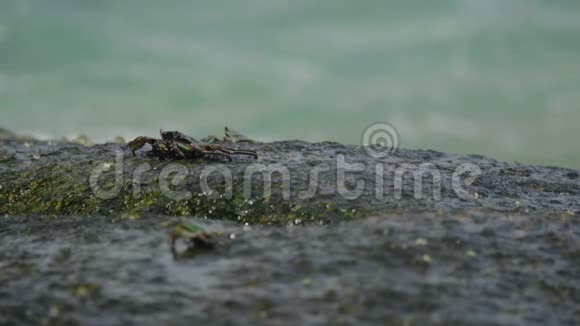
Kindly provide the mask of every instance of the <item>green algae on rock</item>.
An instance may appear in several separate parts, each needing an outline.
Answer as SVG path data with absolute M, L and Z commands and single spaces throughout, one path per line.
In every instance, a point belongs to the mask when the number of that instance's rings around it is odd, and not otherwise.
M 214 162 L 203 160 L 161 161 L 142 154 L 133 158 L 124 146 L 112 143 L 87 146 L 66 142 L 27 141 L 28 146 L 20 139 L 0 140 L 0 215 L 119 215 L 136 219 L 146 213 L 174 216 L 193 216 L 229 220 L 255 224 L 317 224 L 362 217 L 400 209 L 448 211 L 476 208 L 513 212 L 547 211 L 558 212 L 579 212 L 580 181 L 575 170 L 504 163 L 480 156 L 459 156 L 430 151 L 400 149 L 386 158 L 373 158 L 362 147 L 332 143 L 309 143 L 298 141 L 266 143 L 237 143 L 239 148 L 257 150 L 260 160 L 240 159 L 233 162 Z M 477 167 L 482 172 L 468 184 L 461 185 L 463 193 L 457 191 L 454 178 L 457 168 L 467 164 Z M 419 169 L 428 166 L 436 171 L 417 175 L 413 168 Z M 344 170 L 341 164 L 361 166 L 357 171 Z M 418 179 L 422 187 L 418 193 L 416 186 Z

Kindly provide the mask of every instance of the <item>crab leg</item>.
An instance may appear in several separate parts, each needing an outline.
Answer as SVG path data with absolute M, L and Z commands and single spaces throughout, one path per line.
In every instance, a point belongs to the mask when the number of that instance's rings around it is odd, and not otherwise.
M 248 155 L 253 157 L 257 159 L 257 154 L 255 151 L 247 150 L 240 150 L 217 146 L 206 145 L 206 149 L 209 149 L 213 151 L 219 151 L 225 153 L 229 155 L 237 154 L 244 155 Z
M 132 141 L 127 144 L 133 155 L 134 156 L 136 156 L 135 152 L 147 144 L 153 145 L 154 144 L 156 140 L 153 138 L 141 136 L 136 138 Z
M 206 156 L 219 156 L 224 157 L 229 161 L 231 162 L 233 160 L 230 154 L 222 151 L 214 150 L 206 150 L 202 153 Z
M 256 152 L 251 150 L 235 150 L 227 149 L 230 150 L 235 154 L 246 155 L 254 157 L 256 159 L 258 159 L 258 156 Z
M 178 157 L 182 159 L 185 159 L 186 157 L 182 150 L 179 147 L 176 143 L 175 141 L 171 141 L 171 152 Z

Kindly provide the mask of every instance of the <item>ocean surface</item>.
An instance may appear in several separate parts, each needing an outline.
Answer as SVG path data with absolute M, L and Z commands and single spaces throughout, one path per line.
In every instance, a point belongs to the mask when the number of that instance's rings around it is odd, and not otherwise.
M 330 140 L 358 144 L 366 126 L 377 121 L 387 121 L 397 128 L 402 147 L 488 155 L 503 160 L 580 168 L 580 1 L 576 0 L 366 0 L 362 1 L 342 0 L 240 0 L 236 1 L 148 0 L 0 0 L 0 127 L 45 138 L 70 137 L 85 134 L 95 141 L 108 141 L 119 135 L 128 138 L 140 135 L 156 136 L 159 128 L 181 130 L 197 137 L 221 133 L 226 125 L 260 140 L 300 139 L 310 141 Z

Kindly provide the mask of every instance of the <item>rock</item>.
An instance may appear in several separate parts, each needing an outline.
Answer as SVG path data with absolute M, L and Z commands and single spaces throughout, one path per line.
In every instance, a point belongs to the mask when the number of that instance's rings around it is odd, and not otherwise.
M 195 222 L 206 227 L 216 227 L 236 236 L 227 243 L 186 259 L 172 260 L 167 236 L 171 228 L 159 226 L 163 220 L 177 222 L 177 218 L 150 215 L 137 220 L 124 220 L 117 217 L 80 216 L 0 218 L 0 281 L 3 285 L 0 300 L 3 321 L 9 324 L 35 324 L 50 313 L 49 305 L 62 306 L 59 317 L 76 319 L 78 324 L 116 324 L 119 320 L 131 324 L 146 320 L 152 324 L 189 324 L 193 319 L 202 324 L 270 324 L 301 325 L 315 319 L 326 325 L 339 320 L 363 321 L 372 325 L 409 319 L 418 324 L 501 324 L 508 320 L 532 320 L 538 324 L 579 324 L 577 289 L 580 272 L 580 247 L 576 235 L 580 228 L 578 219 L 563 220 L 540 214 L 510 214 L 472 210 L 461 214 L 394 213 L 324 226 L 293 227 L 271 226 L 242 231 L 242 224 L 198 218 Z M 426 246 L 414 246 L 414 239 L 428 239 Z M 535 306 L 539 308 L 521 310 L 521 306 Z
M 80 145 L 87 146 L 91 146 L 95 144 L 90 140 L 90 138 L 89 137 L 83 134 L 80 135 L 79 135 L 75 138 L 74 142 Z
M 33 140 L 36 139 L 32 136 L 28 135 L 20 135 L 13 132 L 4 128 L 0 127 L 0 141 L 15 140 L 22 141 L 26 141 Z
M 0 215 L 54 214 L 59 215 L 85 215 L 89 214 L 135 216 L 148 213 L 167 215 L 189 215 L 230 220 L 255 224 L 286 224 L 300 219 L 300 224 L 317 224 L 361 217 L 397 210 L 442 210 L 447 212 L 474 208 L 507 212 L 541 212 L 556 213 L 580 210 L 580 180 L 571 177 L 578 171 L 537 166 L 525 166 L 500 162 L 480 156 L 460 156 L 436 152 L 401 149 L 385 158 L 373 158 L 362 147 L 332 143 L 310 143 L 295 141 L 231 145 L 241 148 L 258 150 L 259 160 L 240 156 L 233 162 L 202 160 L 190 161 L 163 161 L 147 156 L 147 148 L 133 157 L 124 145 L 110 144 L 87 146 L 71 143 L 28 142 L 29 147 L 18 141 L 0 143 L 0 157 L 4 157 L 0 171 L 0 199 L 7 203 L 0 207 Z M 225 174 L 232 188 L 226 189 Z M 269 178 L 273 179 L 271 183 L 263 183 Z
M 23 141 L 11 138 L 0 140 L 0 281 L 3 285 L 0 300 L 0 323 L 15 324 L 63 323 L 94 324 L 140 323 L 145 320 L 152 324 L 218 323 L 223 324 L 385 323 L 448 324 L 499 324 L 504 323 L 579 324 L 577 285 L 580 274 L 580 213 L 580 182 L 577 170 L 506 163 L 477 155 L 463 156 L 427 151 L 401 149 L 385 157 L 370 157 L 363 147 L 329 143 L 284 142 L 264 143 L 237 143 L 230 146 L 258 150 L 259 159 L 239 158 L 233 162 L 197 161 L 163 161 L 147 156 L 147 147 L 134 157 L 120 144 L 85 146 L 70 142 Z M 215 248 L 174 260 L 167 237 L 179 221 L 178 216 L 187 216 L 202 228 L 224 232 Z M 264 184 L 270 177 L 258 170 L 274 171 L 271 183 Z
M 11 139 L 17 138 L 16 137 L 16 135 L 12 132 L 6 129 L 0 127 L 0 140 Z
M 112 142 L 118 144 L 123 145 L 127 143 L 127 141 L 121 136 L 116 136 L 113 140 Z

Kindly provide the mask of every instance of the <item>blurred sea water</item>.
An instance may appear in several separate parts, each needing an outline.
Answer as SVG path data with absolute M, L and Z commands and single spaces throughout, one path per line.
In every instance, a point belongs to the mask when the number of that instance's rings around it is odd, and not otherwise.
M 287 0 L 200 1 L 184 0 L 109 0 L 89 1 L 67 0 L 1 0 L 0 5 L 0 126 L 47 138 L 85 134 L 99 142 L 119 136 L 156 135 L 159 128 L 178 129 L 198 137 L 222 133 L 223 126 L 228 125 L 261 140 L 303 139 L 309 141 L 331 140 L 358 144 L 365 127 L 374 121 L 388 121 L 398 129 L 403 147 L 431 149 L 449 152 L 485 154 L 503 160 L 580 168 L 580 0 L 363 0 Z

